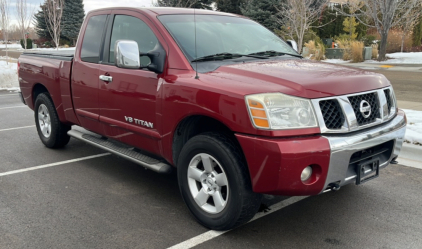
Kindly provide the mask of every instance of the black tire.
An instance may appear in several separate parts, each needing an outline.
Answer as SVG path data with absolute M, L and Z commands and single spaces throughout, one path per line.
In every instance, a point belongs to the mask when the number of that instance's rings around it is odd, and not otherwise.
M 200 224 L 210 229 L 217 230 L 228 230 L 245 223 L 251 219 L 255 215 L 261 204 L 262 194 L 253 193 L 249 174 L 245 160 L 240 150 L 232 140 L 225 136 L 218 133 L 211 132 L 198 135 L 192 138 L 184 145 L 179 158 L 177 168 L 179 187 L 182 196 L 186 204 L 191 212 Z M 198 158 L 198 155 L 203 155 L 203 153 L 210 156 L 217 161 L 219 167 L 223 168 L 223 173 L 227 176 L 228 188 L 229 194 L 226 195 L 225 206 L 222 210 L 217 213 L 212 213 L 208 212 L 195 202 L 190 186 L 194 188 L 195 185 L 189 185 L 188 171 L 190 163 L 195 161 L 194 158 Z M 205 188 L 201 186 L 202 182 L 195 182 L 199 189 Z M 206 206 L 210 202 L 208 198 Z M 211 206 L 215 202 L 211 201 Z
M 48 93 L 42 93 L 37 96 L 35 103 L 34 109 L 35 117 L 35 121 L 39 137 L 45 146 L 49 148 L 59 148 L 63 147 L 68 144 L 70 138 L 67 134 L 71 127 L 60 122 L 57 112 L 53 103 Z M 39 119 L 39 111 L 41 105 L 45 106 L 48 111 L 49 119 L 51 127 L 48 135 L 44 135 L 41 129 L 41 125 Z

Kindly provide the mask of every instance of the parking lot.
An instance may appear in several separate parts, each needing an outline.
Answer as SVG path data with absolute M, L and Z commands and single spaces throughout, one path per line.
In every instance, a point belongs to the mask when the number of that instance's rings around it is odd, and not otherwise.
M 380 173 L 380 177 L 360 186 L 348 185 L 338 191 L 310 197 L 281 197 L 265 196 L 261 212 L 257 214 L 257 219 L 232 231 L 224 232 L 209 231 L 195 221 L 184 204 L 178 190 L 176 174 L 162 175 L 146 170 L 139 166 L 74 139 L 65 148 L 57 150 L 48 149 L 40 142 L 34 124 L 33 111 L 22 104 L 16 93 L 1 91 L 0 99 L 0 248 L 167 248 L 173 246 L 177 248 L 392 248 L 422 248 L 422 170 L 399 165 L 391 165 Z

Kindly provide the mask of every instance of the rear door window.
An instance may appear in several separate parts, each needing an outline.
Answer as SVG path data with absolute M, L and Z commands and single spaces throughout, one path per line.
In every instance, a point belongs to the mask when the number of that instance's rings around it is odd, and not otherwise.
M 105 26 L 107 15 L 97 15 L 99 16 L 94 16 L 90 18 L 86 29 L 82 45 L 81 56 L 81 60 L 87 62 L 95 63 L 99 63 L 100 57 L 100 50 L 102 42 L 102 38 Z

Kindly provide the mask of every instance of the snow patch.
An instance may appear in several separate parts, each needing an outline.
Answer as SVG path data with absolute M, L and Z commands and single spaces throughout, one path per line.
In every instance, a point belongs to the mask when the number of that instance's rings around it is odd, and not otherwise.
M 6 61 L 0 61 L 0 89 L 5 90 L 3 89 L 10 90 L 15 90 L 15 88 L 19 88 L 19 85 L 17 71 L 17 63 L 15 63 L 9 62 L 7 65 Z
M 341 64 L 348 63 L 351 61 L 345 61 L 341 59 L 325 59 L 327 60 L 323 60 L 323 62 L 335 64 Z
M 405 137 L 405 142 L 418 145 L 422 145 L 422 111 L 418 111 L 405 109 L 404 111 L 405 111 L 407 118 L 407 127 Z
M 18 48 L 22 48 L 23 47 L 19 44 L 7 44 L 7 48 L 10 49 L 8 48 L 14 49 Z M 6 48 L 6 44 L 0 44 L 0 49 L 4 49 Z

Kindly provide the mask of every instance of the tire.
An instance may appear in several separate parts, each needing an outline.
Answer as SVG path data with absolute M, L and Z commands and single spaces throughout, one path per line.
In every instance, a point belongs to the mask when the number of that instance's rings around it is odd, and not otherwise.
M 177 168 L 179 187 L 182 196 L 187 206 L 198 222 L 209 229 L 218 230 L 228 230 L 238 226 L 248 221 L 255 215 L 259 208 L 261 203 L 262 195 L 253 192 L 247 167 L 240 150 L 232 141 L 225 136 L 217 133 L 203 133 L 192 138 L 184 145 L 179 158 Z
M 59 148 L 63 147 L 68 144 L 70 138 L 67 134 L 71 127 L 60 122 L 57 112 L 51 99 L 48 93 L 42 93 L 37 96 L 35 103 L 34 113 L 37 130 L 39 136 L 44 145 L 49 148 Z

